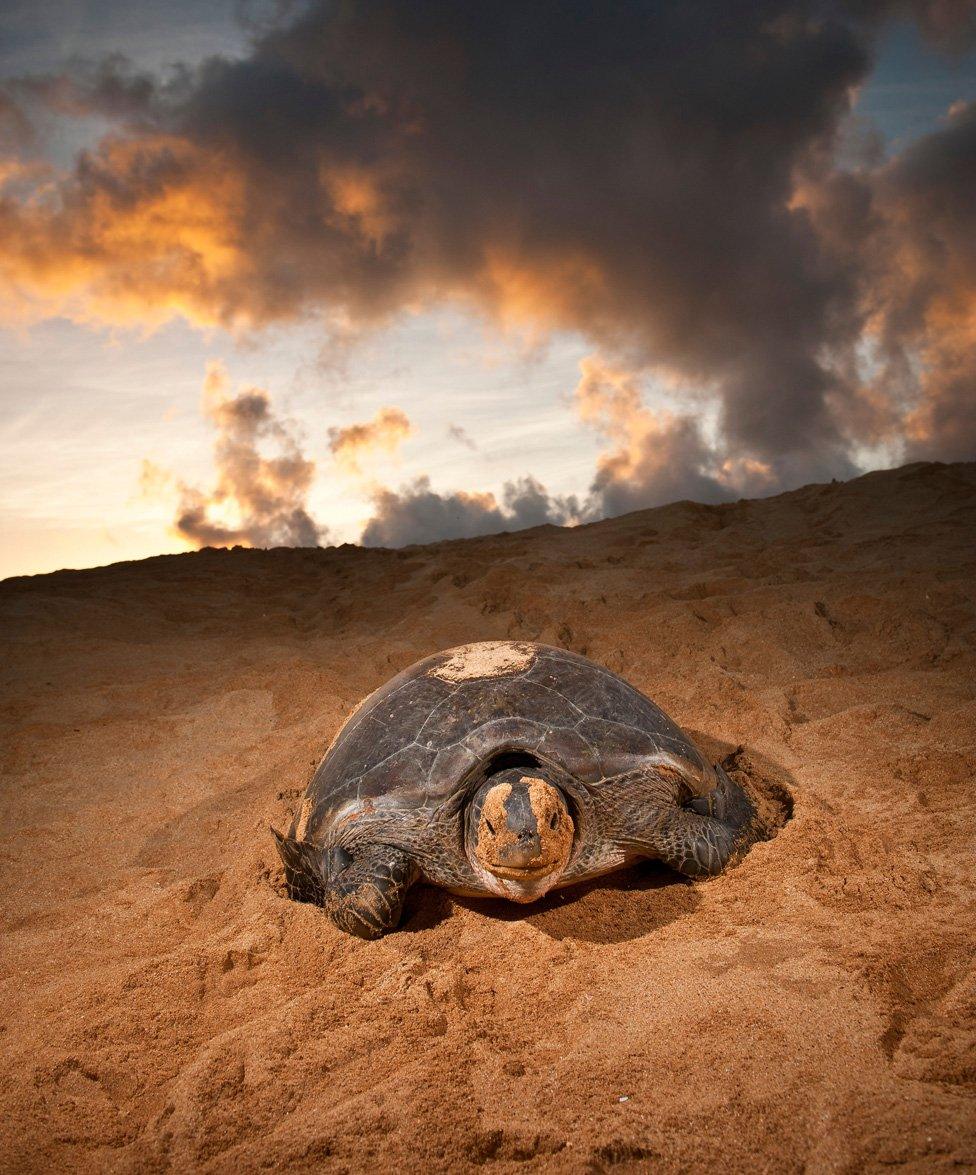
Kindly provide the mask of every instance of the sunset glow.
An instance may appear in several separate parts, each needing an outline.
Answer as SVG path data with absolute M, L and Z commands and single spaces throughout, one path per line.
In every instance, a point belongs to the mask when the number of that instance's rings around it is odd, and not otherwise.
M 976 229 L 972 191 L 976 145 L 976 64 L 968 6 L 916 5 L 916 24 L 894 3 L 829 21 L 791 3 L 743 9 L 734 29 L 654 6 L 588 7 L 561 23 L 508 6 L 453 6 L 428 17 L 403 4 L 306 4 L 243 26 L 229 11 L 193 12 L 194 38 L 177 38 L 163 9 L 113 35 L 92 0 L 72 27 L 59 27 L 54 7 L 14 5 L 8 18 L 17 48 L 0 59 L 0 310 L 5 348 L 0 440 L 5 576 L 217 544 L 410 543 L 552 522 L 566 526 L 685 497 L 710 503 L 854 475 L 873 465 L 976 455 Z

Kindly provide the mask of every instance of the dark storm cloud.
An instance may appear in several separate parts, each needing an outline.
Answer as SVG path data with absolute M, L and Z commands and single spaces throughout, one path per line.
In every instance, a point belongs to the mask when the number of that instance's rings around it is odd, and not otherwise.
M 168 105 L 187 96 L 192 88 L 192 74 L 186 67 L 173 66 L 164 81 L 145 71 L 137 71 L 125 57 L 119 54 L 112 54 L 96 61 L 76 61 L 67 72 L 14 79 L 9 84 L 18 95 L 42 102 L 57 113 L 74 117 L 97 115 L 126 122 L 131 127 L 144 126 L 148 129 L 165 117 Z
M 950 53 L 959 54 L 967 51 L 976 45 L 976 7 L 971 0 L 913 0 L 908 6 L 908 12 L 914 17 L 922 31 L 931 43 Z
M 553 498 L 533 477 L 525 477 L 505 484 L 501 504 L 492 494 L 459 492 L 443 494 L 431 489 L 429 478 L 423 477 L 397 492 L 387 489 L 376 490 L 373 497 L 375 513 L 363 531 L 361 542 L 367 546 L 397 547 L 518 530 L 548 523 L 561 525 L 578 520 L 579 512 L 575 499 Z
M 12 95 L 0 88 L 0 144 L 4 145 L 9 152 L 21 151 L 33 142 L 34 134 L 28 118 L 22 108 L 14 99 Z
M 854 472 L 859 445 L 901 438 L 923 447 L 960 417 L 972 351 L 961 332 L 928 313 L 913 337 L 943 377 L 920 386 L 913 360 L 884 340 L 886 382 L 865 376 L 859 350 L 882 322 L 885 332 L 928 298 L 934 270 L 900 309 L 899 274 L 921 242 L 928 178 L 911 157 L 951 152 L 947 137 L 914 147 L 899 165 L 851 176 L 846 197 L 833 163 L 839 126 L 870 67 L 871 47 L 883 19 L 912 13 L 934 42 L 959 47 L 972 37 L 973 5 L 946 0 L 909 4 L 883 0 L 698 0 L 692 3 L 492 2 L 348 0 L 313 6 L 262 36 L 243 60 L 210 59 L 174 89 L 110 66 L 87 80 L 86 101 L 130 126 L 81 159 L 56 200 L 0 203 L 0 253 L 11 288 L 47 308 L 122 321 L 179 313 L 201 322 L 253 327 L 314 312 L 362 327 L 383 322 L 403 309 L 452 300 L 529 333 L 564 328 L 582 332 L 616 367 L 660 379 L 718 406 L 713 437 L 688 413 L 635 421 L 635 435 L 613 437 L 593 492 L 608 511 L 681 492 L 710 497 Z M 944 185 L 961 197 L 965 165 L 945 168 Z M 949 236 L 964 228 L 962 213 L 940 227 Z

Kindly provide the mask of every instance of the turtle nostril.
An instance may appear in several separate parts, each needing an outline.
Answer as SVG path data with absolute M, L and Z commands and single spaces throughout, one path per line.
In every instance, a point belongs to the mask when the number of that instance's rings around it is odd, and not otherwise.
M 491 835 L 495 835 L 495 830 L 493 826 L 490 821 L 485 818 L 485 824 L 488 830 Z
M 554 813 L 550 819 L 549 824 L 550 829 L 555 830 L 560 822 L 560 815 L 557 811 L 556 813 Z

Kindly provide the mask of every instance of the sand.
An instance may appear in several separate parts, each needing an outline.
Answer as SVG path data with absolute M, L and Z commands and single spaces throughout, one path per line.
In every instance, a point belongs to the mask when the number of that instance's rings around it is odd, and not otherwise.
M 976 465 L 921 465 L 722 508 L 682 503 L 575 530 L 544 529 L 410 550 L 209 551 L 2 584 L 3 910 L 0 1165 L 4 1170 L 420 1170 L 694 1171 L 707 1167 L 777 1171 L 937 1170 L 976 1164 L 976 1000 L 974 871 L 976 744 Z M 429 888 L 411 893 L 404 929 L 372 945 L 341 935 L 315 907 L 286 901 L 268 823 L 286 824 L 322 751 L 360 698 L 404 666 L 436 650 L 482 639 L 549 642 L 581 652 L 628 677 L 677 719 L 711 756 L 791 797 L 793 818 L 722 877 L 694 885 L 650 864 L 528 907 L 457 900 Z

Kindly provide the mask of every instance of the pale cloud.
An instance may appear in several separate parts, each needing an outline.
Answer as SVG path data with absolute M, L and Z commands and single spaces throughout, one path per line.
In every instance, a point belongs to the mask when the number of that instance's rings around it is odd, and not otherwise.
M 210 364 L 203 386 L 203 413 L 216 430 L 213 453 L 215 477 L 209 490 L 189 485 L 149 461 L 142 464 L 141 491 L 151 497 L 172 496 L 177 498 L 173 532 L 195 546 L 318 546 L 324 539 L 327 531 L 310 517 L 306 506 L 315 471 L 314 463 L 304 456 L 293 426 L 276 415 L 267 392 L 250 386 L 233 393 L 222 365 Z
M 462 426 L 453 423 L 448 425 L 447 430 L 448 437 L 472 451 L 476 451 L 478 447 L 476 442 L 466 431 Z
M 683 498 L 713 503 L 729 496 L 728 490 L 710 472 L 716 460 L 703 438 L 695 417 L 646 408 L 635 373 L 605 365 L 594 356 L 581 363 L 581 377 L 575 393 L 575 406 L 581 420 L 602 435 L 610 445 L 600 456 L 591 492 L 590 513 L 600 517 Z

